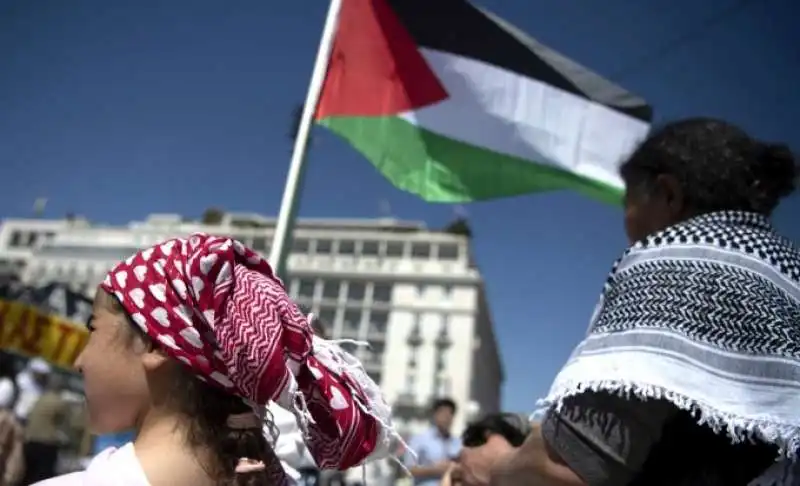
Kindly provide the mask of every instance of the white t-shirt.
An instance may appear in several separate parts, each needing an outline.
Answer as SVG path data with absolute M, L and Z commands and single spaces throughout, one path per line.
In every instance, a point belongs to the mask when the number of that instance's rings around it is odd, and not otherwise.
M 97 455 L 91 462 L 86 470 L 49 479 L 35 484 L 35 486 L 151 486 L 135 454 L 133 444 L 129 443 L 119 449 L 110 448 Z
M 0 378 L 0 409 L 10 409 L 12 405 L 15 398 L 15 386 L 13 380 L 9 378 Z
M 135 454 L 133 444 L 129 443 L 118 449 L 110 448 L 97 455 L 90 463 L 85 471 L 64 475 L 37 483 L 35 486 L 150 486 Z M 300 479 L 300 475 L 296 468 L 315 467 L 314 461 L 304 442 L 303 435 L 292 413 L 272 403 L 269 407 L 274 422 L 280 433 L 275 449 L 276 456 L 280 459 L 284 469 L 290 479 L 296 481 Z
M 32 374 L 28 371 L 24 371 L 17 376 L 17 384 L 19 388 L 19 394 L 15 408 L 15 414 L 20 420 L 25 420 L 43 392 L 42 386 L 37 383 Z
M 133 444 L 129 443 L 118 449 L 110 448 L 97 455 L 90 463 L 85 471 L 64 475 L 37 483 L 35 486 L 150 486 L 148 481 L 135 454 Z M 284 469 L 291 480 L 297 482 L 301 477 L 296 468 L 314 466 L 314 461 L 305 445 L 302 434 L 292 413 L 274 404 L 270 408 L 274 422 L 280 433 L 275 449 L 276 456 L 280 459 Z

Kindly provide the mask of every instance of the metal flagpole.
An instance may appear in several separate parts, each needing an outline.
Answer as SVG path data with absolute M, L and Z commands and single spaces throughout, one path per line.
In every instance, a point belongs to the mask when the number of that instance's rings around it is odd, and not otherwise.
M 311 78 L 306 99 L 298 128 L 276 226 L 269 258 L 271 264 L 280 278 L 286 279 L 286 266 L 291 246 L 294 225 L 298 204 L 300 200 L 304 175 L 306 150 L 315 112 L 321 93 L 333 45 L 339 14 L 343 0 L 331 0 L 325 22 L 320 43 Z

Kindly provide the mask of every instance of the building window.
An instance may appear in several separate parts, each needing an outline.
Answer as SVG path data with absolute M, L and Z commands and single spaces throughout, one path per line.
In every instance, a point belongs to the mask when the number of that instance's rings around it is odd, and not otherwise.
M 386 256 L 393 258 L 402 258 L 404 255 L 404 243 L 400 242 L 392 241 L 388 241 L 386 248 Z
M 385 347 L 384 343 L 380 342 L 369 342 L 370 345 L 367 351 L 367 360 L 369 363 L 378 365 L 382 363 L 385 352 Z
M 442 316 L 442 322 L 435 343 L 442 353 L 445 348 L 449 347 L 452 343 L 451 339 L 449 335 L 448 320 L 448 316 Z
M 18 231 L 17 231 L 12 232 L 12 233 L 9 245 L 12 247 L 18 247 L 23 245 L 23 236 L 22 232 Z
M 332 253 L 333 245 L 332 240 L 317 240 L 316 245 L 316 254 L 327 255 Z
M 446 370 L 447 366 L 447 352 L 445 349 L 441 349 L 436 353 L 435 368 L 437 372 L 442 372 Z
M 291 252 L 301 254 L 308 254 L 310 251 L 310 247 L 309 240 L 305 239 L 295 239 L 292 243 L 292 248 Z
M 440 244 L 438 248 L 438 259 L 443 260 L 458 260 L 459 249 L 457 244 Z
M 331 328 L 335 325 L 337 310 L 335 307 L 325 306 L 321 306 L 319 313 L 319 319 L 322 323 L 328 330 L 328 332 L 331 332 Z
M 414 393 L 416 386 L 416 374 L 413 370 L 406 373 L 405 382 L 405 392 L 410 394 Z
M 342 324 L 343 333 L 350 335 L 358 335 L 361 326 L 361 322 L 362 312 L 359 310 L 345 310 L 343 318 L 343 326 Z
M 361 302 L 365 299 L 366 291 L 366 284 L 362 282 L 352 281 L 348 283 L 347 301 Z
M 427 243 L 421 242 L 412 243 L 411 252 L 412 258 L 426 259 L 430 258 L 431 254 L 431 245 Z
M 453 290 L 453 289 L 452 285 L 446 284 L 442 286 L 442 291 L 443 297 L 448 298 L 450 298 L 452 294 Z
M 338 244 L 338 254 L 343 255 L 355 255 L 355 242 L 351 240 L 341 240 Z
M 407 339 L 407 343 L 412 349 L 411 353 L 416 353 L 416 348 L 422 344 L 421 327 L 420 322 L 422 317 L 418 314 L 414 314 L 414 323 L 412 328 L 409 334 Z
M 340 293 L 341 282 L 337 280 L 328 280 L 323 282 L 322 298 L 329 300 L 338 300 Z
M 373 289 L 373 302 L 387 303 L 391 302 L 392 296 L 392 290 L 393 288 L 391 284 L 379 283 L 375 283 Z
M 375 241 L 363 241 L 362 244 L 361 255 L 366 256 L 379 256 L 379 243 Z
M 450 381 L 447 377 L 437 376 L 434 380 L 434 395 L 437 397 L 445 397 L 450 395 Z
M 374 333 L 379 335 L 383 335 L 387 332 L 389 317 L 389 313 L 386 311 L 373 310 L 370 312 L 369 323 L 369 332 Z
M 267 253 L 268 249 L 267 237 L 253 237 L 252 249 L 255 251 L 261 253 Z
M 297 293 L 298 297 L 302 298 L 313 299 L 315 291 L 315 281 L 310 279 L 299 279 L 297 286 Z

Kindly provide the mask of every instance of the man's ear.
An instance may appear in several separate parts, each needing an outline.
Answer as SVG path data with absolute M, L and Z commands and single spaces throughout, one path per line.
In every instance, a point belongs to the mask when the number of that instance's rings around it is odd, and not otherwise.
M 686 204 L 685 193 L 679 181 L 675 176 L 668 174 L 661 174 L 656 177 L 655 183 L 656 188 L 669 214 L 671 220 L 675 221 L 685 215 L 687 209 Z

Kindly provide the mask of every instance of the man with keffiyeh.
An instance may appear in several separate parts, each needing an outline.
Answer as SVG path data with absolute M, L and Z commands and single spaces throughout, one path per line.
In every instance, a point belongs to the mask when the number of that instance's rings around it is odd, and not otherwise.
M 758 142 L 736 127 L 714 119 L 690 119 L 668 124 L 653 132 L 620 168 L 626 185 L 625 226 L 632 245 L 614 265 L 586 336 L 560 371 L 542 404 L 547 412 L 521 447 L 515 448 L 498 435 L 489 434 L 480 445 L 465 448 L 460 458 L 460 477 L 466 486 L 566 485 L 613 486 L 793 484 L 792 467 L 800 442 L 800 251 L 773 229 L 768 219 L 781 199 L 793 192 L 798 171 L 788 147 Z

